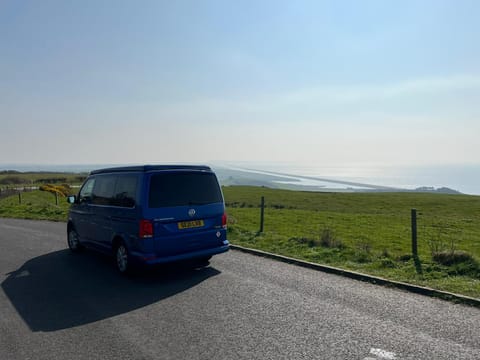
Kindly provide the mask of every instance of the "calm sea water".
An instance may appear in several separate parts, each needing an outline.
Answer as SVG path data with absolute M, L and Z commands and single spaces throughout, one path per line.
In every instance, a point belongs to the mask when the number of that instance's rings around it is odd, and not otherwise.
M 386 186 L 409 189 L 415 189 L 419 187 L 432 187 L 436 188 L 447 187 L 461 192 L 467 194 L 480 195 L 480 164 L 476 165 L 451 165 L 407 166 L 392 166 L 362 165 L 340 166 L 302 165 L 282 163 L 241 163 L 242 167 L 249 167 L 251 168 L 302 176 L 317 177 L 368 184 Z

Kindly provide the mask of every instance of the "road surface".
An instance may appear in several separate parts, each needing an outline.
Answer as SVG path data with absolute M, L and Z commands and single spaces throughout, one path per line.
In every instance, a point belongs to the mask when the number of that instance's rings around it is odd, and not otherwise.
M 117 275 L 110 259 L 90 252 L 71 254 L 66 248 L 66 225 L 62 223 L 0 219 L 0 359 L 236 359 L 467 359 L 480 359 L 480 310 L 418 295 L 356 281 L 234 251 L 214 257 L 209 268 L 199 269 L 172 267 L 128 279 Z

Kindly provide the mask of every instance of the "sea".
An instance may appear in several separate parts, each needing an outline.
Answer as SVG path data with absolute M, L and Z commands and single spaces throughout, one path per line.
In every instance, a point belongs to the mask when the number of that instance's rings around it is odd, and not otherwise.
M 310 178 L 319 178 L 364 184 L 368 184 L 402 189 L 413 190 L 420 188 L 429 188 L 433 189 L 448 188 L 465 194 L 480 195 L 480 164 L 417 165 L 413 166 L 374 165 L 368 164 L 334 165 L 307 164 L 303 165 L 292 163 L 259 163 L 241 162 L 243 163 L 229 163 L 241 168 L 265 171 L 274 173 L 289 174 L 295 176 L 304 176 Z
M 212 162 L 204 162 L 214 167 L 233 167 L 237 169 L 253 170 L 286 174 L 294 176 L 303 176 L 311 178 L 319 178 L 389 187 L 412 190 L 422 187 L 438 189 L 444 187 L 466 194 L 480 195 L 480 164 L 462 164 L 410 166 L 377 165 L 365 164 L 337 165 L 305 164 L 274 162 L 248 162 L 214 161 Z M 120 165 L 104 164 L 56 165 L 42 164 L 0 164 L 0 170 L 33 171 L 74 172 L 87 172 L 95 169 Z

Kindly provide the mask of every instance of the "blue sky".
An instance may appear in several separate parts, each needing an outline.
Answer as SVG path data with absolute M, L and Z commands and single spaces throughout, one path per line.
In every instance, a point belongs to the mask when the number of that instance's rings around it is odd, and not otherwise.
M 0 1 L 0 163 L 79 164 L 238 161 L 276 161 L 310 164 L 390 164 L 409 165 L 478 163 L 480 126 L 480 2 L 474 1 L 136 1 Z

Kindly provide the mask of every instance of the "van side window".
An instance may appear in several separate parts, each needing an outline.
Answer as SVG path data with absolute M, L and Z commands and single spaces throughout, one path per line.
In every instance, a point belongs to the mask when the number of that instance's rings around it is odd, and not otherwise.
M 92 199 L 92 203 L 96 205 L 112 205 L 113 201 L 113 196 L 115 187 L 116 177 L 112 175 L 106 175 L 104 176 L 97 176 L 94 188 L 93 189 Z
M 95 182 L 95 178 L 89 178 L 85 183 L 81 189 L 79 193 L 79 202 L 81 203 L 85 202 L 87 203 L 91 202 L 92 198 L 92 193 Z
M 117 179 L 113 199 L 113 205 L 121 207 L 134 207 L 136 202 L 137 180 L 137 175 L 120 175 Z

